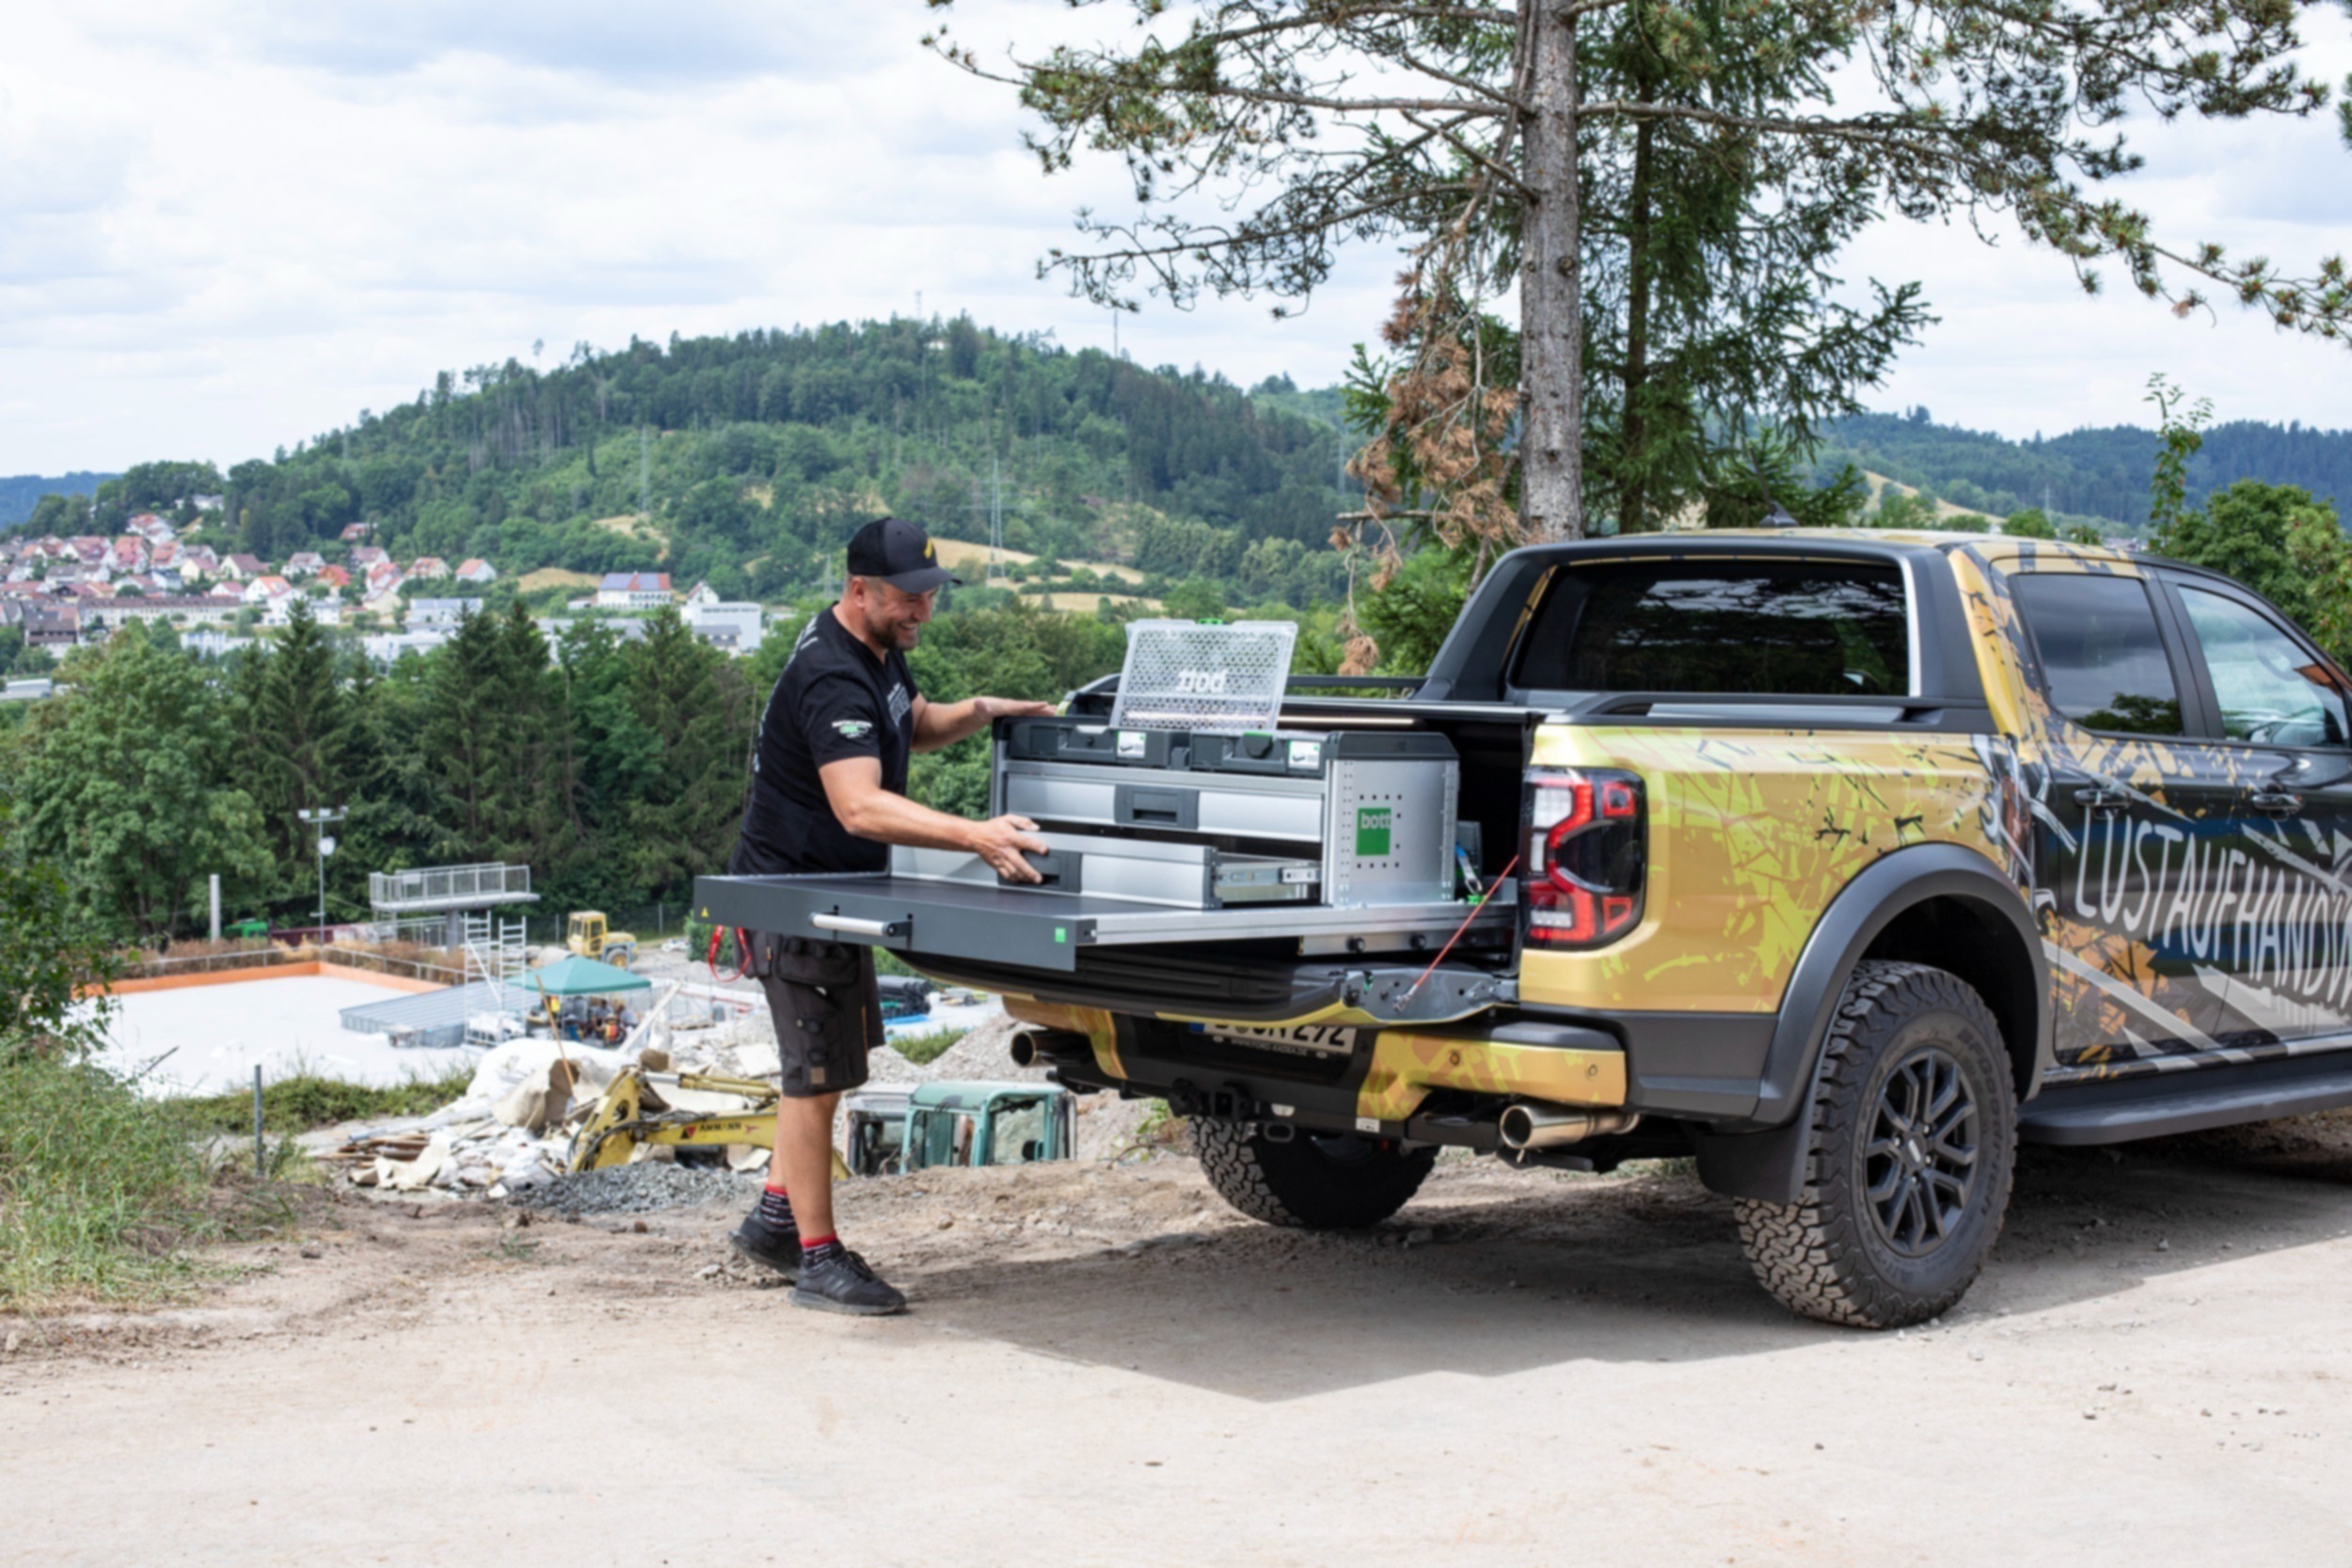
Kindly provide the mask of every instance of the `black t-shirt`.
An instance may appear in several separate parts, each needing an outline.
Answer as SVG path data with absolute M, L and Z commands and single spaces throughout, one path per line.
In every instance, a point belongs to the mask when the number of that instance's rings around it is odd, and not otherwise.
M 916 689 L 902 654 L 895 649 L 880 659 L 828 610 L 817 614 L 800 637 L 764 710 L 755 752 L 749 799 L 729 872 L 738 876 L 879 871 L 888 868 L 888 846 L 849 834 L 832 811 L 818 769 L 856 756 L 879 758 L 884 789 L 902 794 L 907 790 Z

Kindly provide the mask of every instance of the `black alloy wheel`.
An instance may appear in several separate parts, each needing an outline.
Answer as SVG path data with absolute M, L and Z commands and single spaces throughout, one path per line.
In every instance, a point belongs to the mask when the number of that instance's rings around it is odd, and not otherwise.
M 1961 1226 L 1974 1193 L 1979 1161 L 1977 1101 L 1960 1064 L 1942 1047 L 1927 1046 L 1893 1069 L 1878 1096 L 1870 1135 L 1864 1150 L 1867 1201 L 1881 1239 L 1897 1254 L 1920 1259 L 1941 1248 Z

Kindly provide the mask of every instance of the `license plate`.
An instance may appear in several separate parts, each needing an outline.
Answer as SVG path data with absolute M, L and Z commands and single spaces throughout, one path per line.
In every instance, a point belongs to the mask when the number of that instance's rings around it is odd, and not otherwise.
M 1360 1031 L 1353 1027 L 1327 1025 L 1262 1028 L 1238 1025 L 1200 1025 L 1197 1030 L 1211 1039 L 1280 1053 L 1322 1057 L 1353 1055 Z

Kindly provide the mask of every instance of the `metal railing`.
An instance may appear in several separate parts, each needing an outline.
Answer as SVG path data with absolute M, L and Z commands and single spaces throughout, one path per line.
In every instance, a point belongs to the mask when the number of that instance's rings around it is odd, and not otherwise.
M 491 898 L 530 896 L 530 866 L 497 863 L 482 863 L 388 873 L 370 873 L 370 902 L 374 908 L 402 907 L 428 907 Z

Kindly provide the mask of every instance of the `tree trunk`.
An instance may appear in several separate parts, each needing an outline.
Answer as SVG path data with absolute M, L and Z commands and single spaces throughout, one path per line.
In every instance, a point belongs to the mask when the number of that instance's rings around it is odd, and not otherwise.
M 1622 385 L 1618 531 L 1621 535 L 1640 531 L 1647 506 L 1645 404 L 1646 401 L 1647 354 L 1652 293 L 1651 193 L 1654 121 L 1644 119 L 1637 128 L 1629 202 L 1626 358 Z
M 1522 523 L 1531 541 L 1554 542 L 1582 538 L 1584 531 L 1581 460 L 1581 341 L 1577 146 L 1578 89 L 1574 19 L 1559 10 L 1560 0 L 1525 0 L 1520 46 L 1529 52 L 1532 111 L 1524 128 L 1526 181 L 1532 191 L 1526 214 L 1522 287 Z

